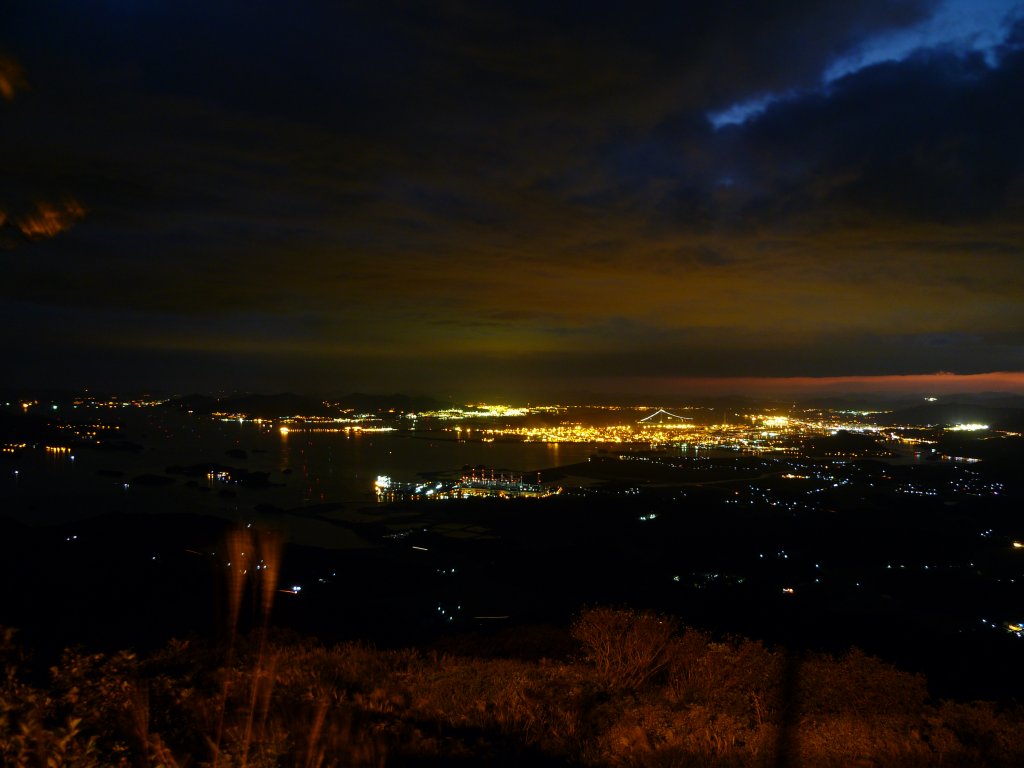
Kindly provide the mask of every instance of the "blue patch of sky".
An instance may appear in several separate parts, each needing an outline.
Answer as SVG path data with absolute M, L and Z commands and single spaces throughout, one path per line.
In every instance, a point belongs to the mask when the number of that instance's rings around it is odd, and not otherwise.
M 796 89 L 765 93 L 708 114 L 709 121 L 716 130 L 731 125 L 740 125 L 762 113 L 774 104 L 794 98 L 809 91 L 823 91 L 836 80 L 877 64 L 901 61 L 922 50 L 946 50 L 959 53 L 980 53 L 991 68 L 998 67 L 999 48 L 1006 43 L 1015 22 L 1024 19 L 1024 3 L 1019 0 L 946 0 L 938 5 L 930 17 L 908 28 L 887 31 L 867 39 L 857 47 L 833 60 L 821 74 L 819 85 L 812 89 Z

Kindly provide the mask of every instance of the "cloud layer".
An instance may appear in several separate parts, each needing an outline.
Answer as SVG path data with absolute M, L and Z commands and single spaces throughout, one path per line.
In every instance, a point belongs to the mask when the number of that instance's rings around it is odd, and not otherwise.
M 965 20 L 969 3 L 650 3 L 451 3 L 306 4 L 294 14 L 269 3 L 64 4 L 58 14 L 18 1 L 0 44 L 19 63 L 17 97 L 0 103 L 0 203 L 3 270 L 0 314 L 32 319 L 28 336 L 5 338 L 28 377 L 132 377 L 149 386 L 301 387 L 313 377 L 326 389 L 419 387 L 441 393 L 540 396 L 573 381 L 592 390 L 690 378 L 900 375 L 1024 370 L 1024 95 L 1024 23 L 1015 3 L 991 3 Z M 712 116 L 760 98 L 762 109 L 717 128 Z

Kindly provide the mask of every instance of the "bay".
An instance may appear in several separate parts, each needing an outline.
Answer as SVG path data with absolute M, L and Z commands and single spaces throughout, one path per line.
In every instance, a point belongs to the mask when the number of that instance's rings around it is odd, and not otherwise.
M 66 446 L 29 446 L 15 458 L 5 457 L 0 476 L 1 513 L 29 525 L 49 525 L 85 519 L 107 513 L 181 513 L 212 514 L 243 522 L 271 522 L 274 508 L 291 512 L 286 523 L 290 540 L 338 548 L 367 545 L 346 528 L 329 523 L 377 506 L 373 483 L 380 474 L 408 483 L 428 477 L 456 477 L 468 466 L 524 473 L 527 480 L 538 470 L 584 461 L 595 452 L 595 445 L 462 440 L 450 431 L 330 431 L 314 427 L 293 427 L 285 434 L 270 422 L 225 421 L 162 409 L 146 409 L 138 412 L 72 414 L 76 421 L 118 421 L 122 427 L 117 436 L 96 447 L 78 446 L 69 451 L 57 450 Z M 216 467 L 227 473 L 222 480 L 190 468 Z M 266 483 L 245 483 L 256 473 L 265 473 Z

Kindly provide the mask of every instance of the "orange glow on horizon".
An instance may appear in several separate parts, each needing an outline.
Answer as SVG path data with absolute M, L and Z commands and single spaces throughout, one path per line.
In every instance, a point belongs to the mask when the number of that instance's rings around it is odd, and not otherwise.
M 742 394 L 875 393 L 948 395 L 963 392 L 1008 392 L 1024 394 L 1024 372 L 994 372 L 975 374 L 958 374 L 940 372 L 932 374 L 815 377 L 753 377 L 683 378 L 648 380 L 652 386 L 681 392 L 729 394 Z

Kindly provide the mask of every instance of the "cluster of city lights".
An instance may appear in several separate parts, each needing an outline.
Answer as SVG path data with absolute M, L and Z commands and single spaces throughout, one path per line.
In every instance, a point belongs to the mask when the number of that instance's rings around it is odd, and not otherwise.
M 748 416 L 744 423 L 703 425 L 688 421 L 672 421 L 657 423 L 645 421 L 597 426 L 576 422 L 547 426 L 494 426 L 480 431 L 489 438 L 516 439 L 528 442 L 569 443 L 608 443 L 664 445 L 681 444 L 698 449 L 718 448 L 756 452 L 775 451 L 787 453 L 794 451 L 793 438 L 833 435 L 843 429 L 860 432 L 878 432 L 877 428 L 856 424 L 838 424 L 833 421 L 800 421 L 790 416 Z
M 280 426 L 278 432 L 283 436 L 287 436 L 294 433 L 337 433 L 341 434 L 380 433 L 392 432 L 397 431 L 397 428 L 389 426 L 365 426 L 356 424 L 339 427 L 317 426 L 293 426 L 284 425 Z
M 74 407 L 115 409 L 156 407 L 165 404 L 168 400 L 148 397 L 132 398 L 122 398 L 115 396 L 100 399 L 92 396 L 76 398 L 73 402 Z
M 505 405 L 477 404 L 471 404 L 461 408 L 454 407 L 446 409 L 432 410 L 405 414 L 406 418 L 414 420 L 419 419 L 436 419 L 446 421 L 451 421 L 467 419 L 496 418 L 516 418 L 526 416 L 532 413 L 548 411 L 548 408 L 536 408 Z

